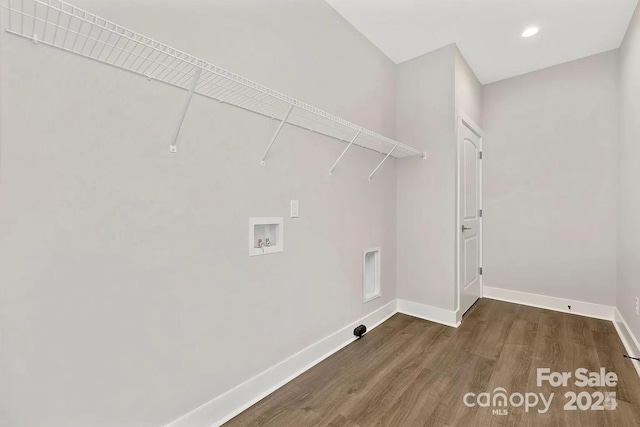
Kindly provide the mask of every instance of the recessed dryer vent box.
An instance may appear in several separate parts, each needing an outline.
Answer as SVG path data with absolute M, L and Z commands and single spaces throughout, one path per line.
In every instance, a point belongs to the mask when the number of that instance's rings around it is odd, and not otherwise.
M 380 277 L 380 248 L 375 248 L 364 251 L 363 262 L 363 302 L 365 303 L 381 296 Z
M 249 256 L 255 256 L 283 252 L 283 217 L 256 217 L 249 219 Z

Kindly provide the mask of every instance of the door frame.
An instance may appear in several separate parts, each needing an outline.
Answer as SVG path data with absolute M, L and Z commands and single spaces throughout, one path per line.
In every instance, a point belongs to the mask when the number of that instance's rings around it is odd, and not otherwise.
M 465 126 L 479 137 L 480 145 L 480 153 L 483 149 L 484 131 L 463 111 L 458 108 L 456 116 L 456 136 L 455 140 L 456 148 L 456 191 L 455 222 L 456 226 L 455 235 L 455 277 L 456 323 L 461 324 L 463 314 L 460 307 L 461 293 L 460 284 L 460 249 L 461 227 L 460 209 L 461 205 L 461 171 L 460 164 L 461 160 L 460 143 L 461 134 L 460 130 L 462 126 Z M 482 269 L 483 263 L 483 223 L 484 217 L 479 217 L 479 237 L 480 241 L 479 250 L 479 264 Z M 483 209 L 483 173 L 482 158 L 479 161 L 479 209 Z M 480 279 L 481 298 L 483 295 L 483 275 L 480 275 Z

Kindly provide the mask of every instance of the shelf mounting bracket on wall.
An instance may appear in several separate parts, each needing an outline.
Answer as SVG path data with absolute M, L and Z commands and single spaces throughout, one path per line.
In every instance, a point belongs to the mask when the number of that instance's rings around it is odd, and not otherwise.
M 378 170 L 382 165 L 388 158 L 398 146 L 399 145 L 394 145 L 394 146 L 389 152 L 386 156 L 378 165 L 369 176 L 368 178 L 369 182 L 373 176 Z
M 266 149 L 263 155 L 261 162 L 261 166 L 265 167 L 266 163 L 266 158 L 271 148 L 287 120 L 294 106 L 295 105 L 291 105 L 287 111 L 271 140 Z
M 333 171 L 336 166 L 340 161 L 358 137 L 362 131 L 358 131 L 351 141 L 343 151 L 330 169 L 329 171 L 329 175 L 332 175 Z
M 198 66 L 196 66 L 192 79 L 192 83 L 181 114 L 176 130 L 174 134 L 173 140 L 170 146 L 170 153 L 177 153 L 177 142 L 180 131 L 188 110 L 194 93 L 199 82 L 202 69 Z

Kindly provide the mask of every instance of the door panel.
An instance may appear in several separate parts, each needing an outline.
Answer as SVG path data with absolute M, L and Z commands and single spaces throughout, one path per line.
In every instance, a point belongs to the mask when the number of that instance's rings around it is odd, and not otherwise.
M 478 196 L 478 181 L 476 178 L 478 174 L 479 150 L 475 143 L 469 139 L 465 138 L 463 142 L 464 149 L 464 167 L 463 171 L 464 193 L 464 220 L 473 220 L 477 218 L 479 209 Z
M 479 266 L 477 262 L 479 256 L 478 239 L 477 235 L 469 238 L 465 237 L 464 258 L 466 260 L 465 267 L 465 272 L 462 283 L 464 284 L 465 290 L 474 284 L 477 279 L 478 281 L 479 271 Z

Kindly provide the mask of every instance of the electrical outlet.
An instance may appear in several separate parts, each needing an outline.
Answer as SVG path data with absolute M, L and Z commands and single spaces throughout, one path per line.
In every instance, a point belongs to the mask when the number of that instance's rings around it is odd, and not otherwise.
M 637 296 L 636 295 L 635 302 L 635 306 L 636 316 L 640 317 L 640 298 Z

